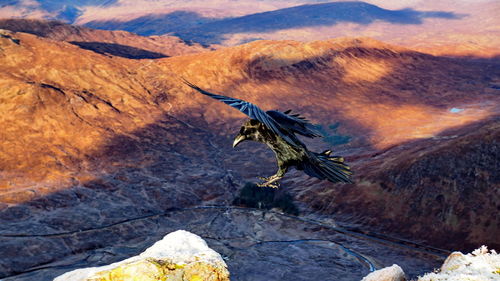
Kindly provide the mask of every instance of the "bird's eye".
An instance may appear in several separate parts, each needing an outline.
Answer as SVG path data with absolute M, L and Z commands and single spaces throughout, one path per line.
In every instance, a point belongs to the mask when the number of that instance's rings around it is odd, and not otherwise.
M 242 127 L 241 126 L 240 131 L 239 133 L 243 135 L 245 131 L 245 129 L 246 128 Z

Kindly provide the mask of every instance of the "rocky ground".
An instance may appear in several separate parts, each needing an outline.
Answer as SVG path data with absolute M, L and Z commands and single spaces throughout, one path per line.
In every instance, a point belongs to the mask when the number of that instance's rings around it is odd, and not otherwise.
M 195 207 L 122 220 L 114 223 L 97 225 L 74 231 L 23 233 L 8 235 L 3 231 L 1 241 L 4 253 L 24 251 L 22 255 L 2 261 L 3 265 L 13 269 L 18 268 L 20 272 L 14 273 L 3 280 L 49 280 L 54 277 L 72 269 L 109 264 L 138 254 L 168 233 L 183 228 L 204 238 L 210 247 L 220 253 L 228 265 L 233 280 L 281 280 L 291 278 L 295 280 L 330 279 L 333 275 L 338 280 L 359 280 L 373 269 L 389 266 L 396 262 L 408 270 L 407 275 L 414 276 L 427 272 L 438 266 L 444 259 L 444 254 L 427 250 L 347 231 L 331 221 L 323 222 L 282 214 L 277 212 L 242 208 L 220 207 Z M 28 272 L 21 272 L 24 267 L 31 267 Z

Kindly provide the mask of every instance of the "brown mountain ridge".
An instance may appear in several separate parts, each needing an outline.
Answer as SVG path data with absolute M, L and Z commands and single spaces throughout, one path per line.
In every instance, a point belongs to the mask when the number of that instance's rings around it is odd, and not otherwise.
M 196 43 L 188 44 L 177 37 L 165 35 L 163 36 L 151 36 L 147 37 L 124 31 L 111 31 L 99 30 L 71 25 L 56 21 L 50 21 L 31 19 L 0 19 L 0 29 L 4 29 L 16 32 L 23 32 L 58 41 L 66 41 L 85 49 L 91 50 L 99 53 L 135 59 L 152 59 L 206 51 L 207 49 Z

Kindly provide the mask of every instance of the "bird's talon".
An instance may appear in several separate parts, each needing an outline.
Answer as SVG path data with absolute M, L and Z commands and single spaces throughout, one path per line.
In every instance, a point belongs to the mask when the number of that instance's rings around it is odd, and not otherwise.
M 271 183 L 266 182 L 262 183 L 256 185 L 259 187 L 269 187 L 274 189 L 278 189 L 280 185 L 278 184 L 280 183 Z
M 269 179 L 270 178 L 263 177 L 259 177 L 261 176 L 257 177 L 261 180 L 265 181 L 266 183 Z

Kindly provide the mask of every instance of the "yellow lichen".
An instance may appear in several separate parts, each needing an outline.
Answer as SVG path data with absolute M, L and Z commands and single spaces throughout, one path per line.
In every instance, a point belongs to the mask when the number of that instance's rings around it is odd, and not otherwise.
M 198 275 L 192 275 L 190 279 L 188 280 L 191 281 L 203 281 L 203 279 Z
M 112 269 L 99 272 L 86 281 L 110 281 L 123 280 L 146 281 L 167 281 L 171 280 L 186 281 L 209 281 L 229 280 L 229 274 L 226 268 L 218 268 L 214 265 L 202 262 L 196 262 L 185 264 L 177 264 L 167 260 L 148 258 L 144 260 L 124 264 Z

